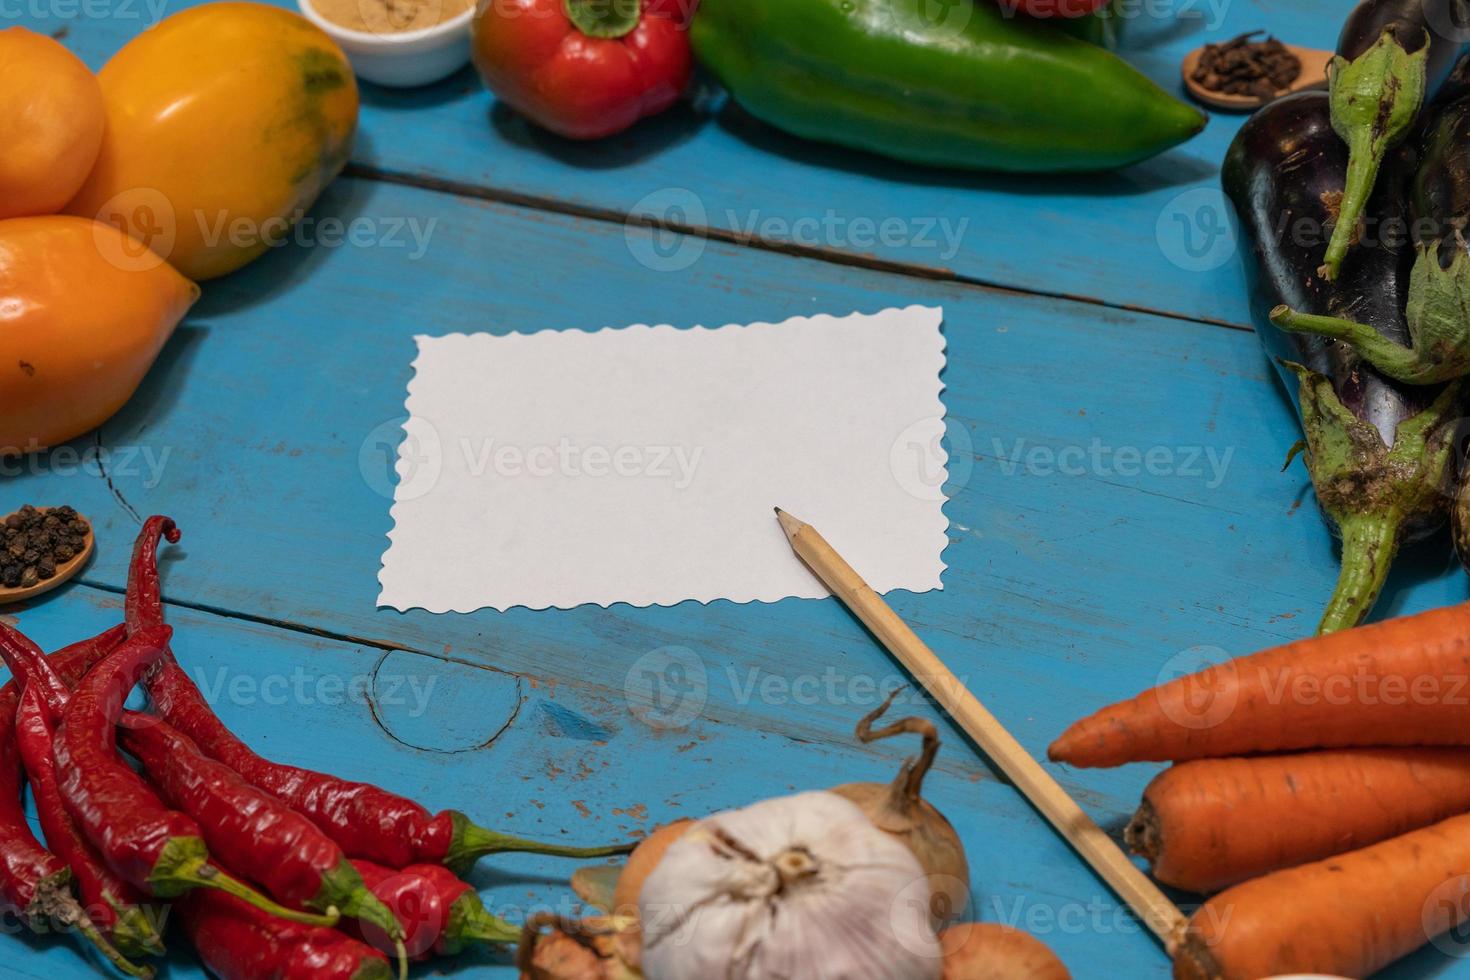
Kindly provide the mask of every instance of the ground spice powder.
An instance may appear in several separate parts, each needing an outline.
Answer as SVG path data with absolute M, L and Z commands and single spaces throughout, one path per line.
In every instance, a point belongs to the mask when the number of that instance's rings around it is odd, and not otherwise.
M 350 30 L 381 35 L 413 32 L 433 27 L 459 16 L 474 5 L 474 0 L 311 0 L 313 9 L 323 17 Z

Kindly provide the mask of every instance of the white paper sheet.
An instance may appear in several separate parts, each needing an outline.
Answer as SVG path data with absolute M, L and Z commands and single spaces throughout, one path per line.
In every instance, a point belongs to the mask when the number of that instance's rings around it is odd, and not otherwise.
M 815 525 L 879 591 L 940 589 L 948 522 L 943 514 L 942 310 L 912 307 L 870 315 L 826 316 L 708 329 L 642 325 L 596 332 L 548 331 L 527 335 L 418 337 L 392 515 L 395 523 L 380 575 L 382 606 L 438 612 L 596 604 L 670 605 L 686 600 L 772 601 L 790 596 L 821 597 L 828 591 L 793 555 L 772 512 L 776 505 Z

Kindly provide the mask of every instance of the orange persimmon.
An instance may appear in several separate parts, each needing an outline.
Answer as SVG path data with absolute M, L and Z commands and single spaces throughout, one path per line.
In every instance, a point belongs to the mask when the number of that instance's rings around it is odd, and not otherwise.
M 61 44 L 51 38 L 18 26 L 0 30 L 0 218 L 50 214 L 60 211 L 82 186 L 97 159 L 105 126 L 105 113 L 100 85 L 90 70 Z
M 124 227 L 190 278 L 201 281 L 230 273 L 290 238 L 289 230 L 344 167 L 352 146 L 358 120 L 359 94 L 349 61 L 332 39 L 294 11 L 259 3 L 221 2 L 188 7 L 135 37 L 97 73 L 106 105 L 107 127 L 95 169 L 65 211 Z
M 200 294 L 199 288 L 118 228 L 78 217 L 56 215 L 0 220 L 0 456 L 46 448 L 95 428 L 115 413 L 131 397 L 171 333 Z

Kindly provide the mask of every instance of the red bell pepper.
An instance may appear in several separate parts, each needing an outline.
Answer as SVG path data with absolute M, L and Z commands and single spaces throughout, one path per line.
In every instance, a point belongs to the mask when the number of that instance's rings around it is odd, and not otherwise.
M 676 102 L 691 79 L 693 60 L 687 25 L 694 0 L 489 0 L 476 17 L 473 48 L 476 64 L 485 82 L 497 97 L 544 128 L 573 139 L 597 139 L 624 131 L 643 118 L 663 112 Z

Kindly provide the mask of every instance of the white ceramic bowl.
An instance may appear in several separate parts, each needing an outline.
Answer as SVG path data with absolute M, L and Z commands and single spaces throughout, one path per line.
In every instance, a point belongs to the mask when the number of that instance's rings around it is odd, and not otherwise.
M 471 26 L 475 11 L 474 6 L 442 24 L 412 32 L 379 34 L 348 29 L 322 16 L 312 6 L 310 0 L 297 0 L 303 15 L 335 40 L 347 55 L 355 72 L 361 79 L 385 86 L 406 88 L 426 85 L 444 78 L 463 67 L 470 60 Z

